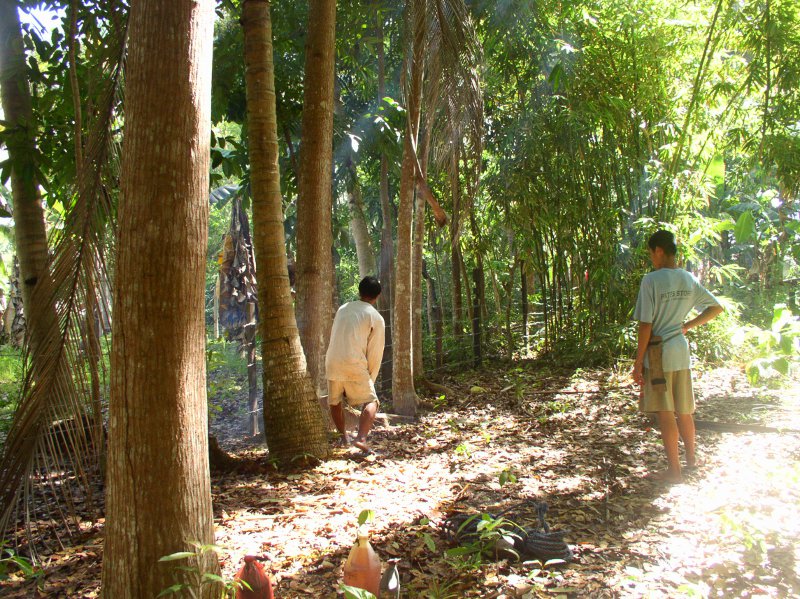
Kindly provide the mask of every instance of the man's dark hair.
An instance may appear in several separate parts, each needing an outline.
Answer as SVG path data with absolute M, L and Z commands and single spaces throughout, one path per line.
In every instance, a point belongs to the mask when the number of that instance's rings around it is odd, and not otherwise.
M 373 276 L 367 276 L 362 279 L 359 284 L 359 294 L 361 298 L 369 300 L 377 298 L 380 294 L 382 289 L 379 280 Z
M 674 233 L 664 230 L 658 230 L 649 237 L 648 242 L 648 246 L 651 250 L 655 250 L 657 248 L 661 248 L 666 255 L 673 256 L 677 253 L 677 248 Z

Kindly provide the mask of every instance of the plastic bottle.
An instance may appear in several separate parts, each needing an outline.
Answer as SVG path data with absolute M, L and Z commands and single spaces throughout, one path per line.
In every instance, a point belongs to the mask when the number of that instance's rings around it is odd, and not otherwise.
M 271 581 L 264 567 L 260 562 L 258 557 L 249 555 L 244 557 L 244 563 L 242 567 L 236 575 L 235 580 L 246 582 L 250 588 L 242 586 L 236 589 L 236 599 L 273 599 L 274 597 Z
M 366 590 L 379 598 L 381 573 L 381 561 L 368 541 L 368 536 L 365 532 L 359 531 L 357 539 L 350 552 L 344 567 L 344 584 L 350 586 Z

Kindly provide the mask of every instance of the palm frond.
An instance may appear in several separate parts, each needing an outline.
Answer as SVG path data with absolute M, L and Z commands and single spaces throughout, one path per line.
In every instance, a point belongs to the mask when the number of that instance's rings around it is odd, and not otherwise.
M 98 56 L 96 76 L 103 82 L 101 95 L 90 118 L 89 134 L 63 226 L 54 228 L 50 233 L 51 258 L 48 276 L 31 297 L 31 310 L 46 315 L 40 329 L 26 332 L 26 374 L 22 393 L 0 460 L 0 530 L 7 531 L 11 525 L 21 524 L 18 509 L 24 507 L 24 532 L 30 539 L 42 525 L 51 525 L 58 542 L 61 532 L 73 533 L 81 517 L 96 515 L 102 496 L 96 488 L 104 442 L 102 383 L 101 337 L 110 319 L 111 278 L 105 257 L 112 245 L 114 213 L 110 189 L 115 187 L 119 150 L 115 132 L 120 105 L 125 46 L 125 25 L 119 8 L 113 8 L 106 31 L 106 54 Z M 35 556 L 34 544 L 29 544 L 30 553 Z

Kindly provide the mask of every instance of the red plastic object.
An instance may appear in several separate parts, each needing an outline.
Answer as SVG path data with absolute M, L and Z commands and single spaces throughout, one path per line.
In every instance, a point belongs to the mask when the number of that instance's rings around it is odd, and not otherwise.
M 274 599 L 272 584 L 269 576 L 257 556 L 248 555 L 244 557 L 244 564 L 236 575 L 235 580 L 245 582 L 249 585 L 250 589 L 240 586 L 236 591 L 236 599 Z

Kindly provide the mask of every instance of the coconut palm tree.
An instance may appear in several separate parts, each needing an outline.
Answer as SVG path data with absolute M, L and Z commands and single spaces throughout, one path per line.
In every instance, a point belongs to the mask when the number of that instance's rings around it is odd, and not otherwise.
M 242 23 L 245 40 L 247 110 L 253 205 L 253 239 L 256 256 L 262 347 L 264 403 L 264 428 L 270 455 L 281 461 L 287 461 L 302 455 L 325 456 L 328 450 L 325 426 L 312 380 L 308 373 L 295 319 L 287 266 L 279 172 L 271 25 L 269 2 L 265 0 L 244 0 L 242 7 Z
M 299 168 L 299 193 L 297 203 L 297 235 L 296 278 L 297 321 L 309 371 L 316 388 L 321 391 L 325 388 L 324 357 L 332 321 L 332 263 L 331 259 L 332 237 L 333 114 L 334 94 L 336 0 L 310 0 L 305 53 L 304 97 Z

